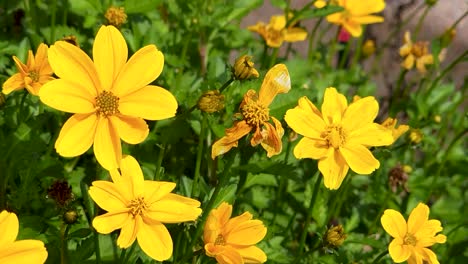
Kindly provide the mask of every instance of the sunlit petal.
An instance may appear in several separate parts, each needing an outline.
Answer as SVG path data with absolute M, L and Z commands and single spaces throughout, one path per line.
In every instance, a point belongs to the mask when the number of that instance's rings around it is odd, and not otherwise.
M 344 159 L 341 155 L 340 152 L 336 151 L 332 148 L 330 148 L 326 157 L 319 160 L 318 167 L 324 178 L 324 184 L 328 189 L 335 190 L 339 188 L 345 177 L 349 169 L 349 167 Z
M 299 159 L 305 158 L 320 159 L 324 158 L 327 155 L 328 151 L 328 147 L 324 141 L 322 140 L 317 140 L 304 137 L 298 143 L 294 149 L 294 156 Z
M 246 246 L 255 244 L 261 241 L 265 236 L 267 232 L 267 229 L 260 220 L 247 220 L 249 221 L 244 221 L 236 225 L 233 229 L 229 231 L 225 238 L 227 242 L 232 245 L 239 245 Z
M 91 186 L 89 190 L 89 194 L 99 207 L 107 211 L 121 210 L 127 207 L 131 197 L 127 197 L 122 195 L 121 191 L 117 188 L 116 184 L 106 181 L 94 181 Z
M 262 263 L 266 262 L 267 258 L 266 253 L 256 246 L 249 246 L 247 247 L 242 247 L 236 248 L 236 250 L 242 257 L 245 263 Z
M 93 143 L 96 129 L 98 122 L 97 116 L 94 114 L 75 114 L 68 119 L 63 126 L 57 139 L 55 143 L 55 147 L 57 151 L 61 156 L 68 157 L 72 157 L 77 156 L 82 154 L 90 148 Z
M 21 89 L 25 87 L 24 78 L 22 74 L 21 73 L 17 73 L 13 75 L 4 82 L 2 86 L 2 92 L 6 95 L 7 95 L 13 91 Z
M 148 204 L 152 207 L 153 203 L 155 203 L 175 189 L 176 185 L 176 184 L 172 182 L 152 181 L 146 181 L 144 182 L 145 194 L 145 200 L 146 198 Z
M 412 234 L 416 234 L 421 227 L 423 227 L 428 220 L 429 218 L 429 207 L 423 203 L 419 203 L 412 211 L 409 216 L 408 221 L 408 232 Z
M 269 106 L 277 94 L 283 93 L 287 93 L 291 89 L 291 85 L 289 73 L 286 66 L 283 64 L 277 64 L 269 70 L 266 74 L 259 92 L 259 102 L 265 106 Z
M 140 215 L 133 216 L 131 215 L 128 217 L 134 217 L 130 221 L 126 221 L 122 227 L 121 228 L 120 234 L 117 240 L 117 245 L 122 248 L 127 248 L 132 245 L 135 241 L 137 237 L 137 233 L 138 234 L 142 231 L 142 227 L 145 226 Z
M 104 234 L 108 234 L 116 230 L 121 228 L 128 223 L 132 222 L 131 217 L 133 217 L 129 213 L 129 209 L 127 208 L 119 211 L 115 211 L 111 212 L 98 216 L 94 218 L 92 224 L 95 229 L 100 233 Z
M 38 240 L 19 240 L 21 241 L 16 241 L 0 250 L 0 263 L 11 264 L 21 264 L 44 263 L 46 261 L 48 254 L 45 247 L 43 242 Z
M 136 144 L 140 143 L 144 141 L 148 135 L 149 131 L 148 126 L 145 121 L 141 118 L 137 117 L 133 117 L 121 115 L 116 115 L 109 117 L 113 126 L 116 128 L 121 139 L 126 142 L 130 144 Z
M 233 147 L 237 147 L 239 139 L 246 135 L 250 132 L 252 128 L 244 121 L 240 121 L 235 123 L 233 128 L 226 129 L 226 135 L 217 141 L 212 145 L 212 152 L 211 156 L 213 160 L 218 156 L 223 154 L 229 151 Z
M 189 221 L 194 221 L 201 213 L 200 204 L 198 201 L 174 194 L 168 194 L 162 199 L 153 203 L 148 213 L 148 217 L 162 223 L 177 223 Z
M 121 144 L 119 136 L 117 131 L 108 118 L 103 117 L 99 117 L 94 139 L 94 152 L 97 160 L 105 169 L 109 170 L 120 167 L 120 162 L 122 158 Z
M 401 213 L 395 210 L 391 209 L 386 209 L 384 213 L 381 218 L 381 224 L 385 231 L 393 237 L 403 239 L 405 236 L 407 232 L 407 225 L 405 220 Z
M 11 213 L 5 210 L 3 210 L 0 214 L 0 230 L 2 230 L 2 233 L 0 237 L 0 248 L 2 248 L 8 244 L 14 242 L 18 234 L 19 226 L 19 222 L 17 216 L 13 213 Z
M 374 123 L 370 123 L 352 131 L 347 137 L 347 144 L 354 145 L 358 144 L 369 147 L 370 146 L 384 146 L 392 144 L 394 141 L 394 139 L 392 131 L 386 128 L 381 125 Z
M 92 113 L 96 111 L 94 104 L 95 102 L 93 95 L 89 93 L 87 88 L 85 88 L 79 83 L 71 80 L 61 79 L 56 79 L 45 84 L 39 91 L 39 95 L 42 102 L 47 105 L 58 110 L 71 113 L 82 113 L 80 114 Z
M 171 257 L 173 249 L 173 244 L 172 239 L 167 229 L 164 225 L 160 224 L 153 224 L 149 225 L 145 223 L 140 227 L 140 229 L 137 236 L 138 242 L 141 248 L 147 255 L 156 260 L 159 261 L 167 260 Z
M 322 114 L 326 124 L 330 124 L 337 123 L 341 122 L 341 119 L 348 105 L 347 100 L 344 95 L 339 93 L 334 87 L 329 87 L 325 91 L 323 102 L 321 109 L 322 109 Z
M 368 96 L 350 104 L 344 113 L 342 124 L 345 129 L 349 131 L 353 131 L 360 128 L 364 126 L 372 123 L 377 116 L 379 107 L 378 103 L 374 97 Z
M 400 238 L 396 238 L 390 243 L 389 248 L 389 253 L 395 263 L 400 263 L 407 260 L 411 254 L 411 252 L 408 247 L 409 246 L 404 245 L 402 239 Z
M 347 144 L 339 149 L 346 162 L 353 171 L 359 174 L 364 174 L 364 175 L 372 173 L 376 169 L 380 167 L 380 163 L 372 154 L 369 149 L 361 145 L 353 145 Z

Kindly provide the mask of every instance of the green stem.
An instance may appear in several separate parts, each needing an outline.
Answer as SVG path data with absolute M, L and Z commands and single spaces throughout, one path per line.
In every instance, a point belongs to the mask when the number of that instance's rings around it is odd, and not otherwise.
M 203 116 L 199 138 L 197 153 L 196 159 L 195 172 L 192 188 L 190 197 L 193 197 L 194 195 L 198 195 L 200 171 L 201 164 L 201 160 L 203 155 L 204 145 L 204 141 L 206 136 L 207 124 L 207 117 L 205 113 L 202 113 Z
M 372 263 L 373 264 L 377 264 L 380 260 L 381 259 L 388 254 L 388 250 L 386 250 L 380 254 L 376 257 Z
M 220 94 L 221 93 L 235 80 L 234 77 L 231 77 L 227 82 L 223 84 L 223 85 L 219 90 Z
M 100 250 L 99 233 L 98 234 L 97 230 L 94 229 L 94 237 L 95 247 L 96 263 L 101 263 L 101 254 Z M 97 203 L 95 206 L 95 210 L 94 210 L 97 215 L 98 208 Z M 97 216 L 96 214 L 95 216 Z
M 70 227 L 71 226 L 66 224 L 66 225 L 65 229 L 63 224 L 62 223 L 61 238 L 61 251 L 60 249 L 61 257 L 61 264 L 65 264 L 69 261 L 67 261 L 68 257 L 68 251 L 67 238 L 69 231 Z
M 450 28 L 450 30 L 455 29 L 458 24 L 468 15 L 468 11 L 467 11 L 459 18 L 458 18 Z
M 135 250 L 136 244 L 135 242 L 134 242 L 131 247 L 129 251 L 125 254 L 125 257 L 121 263 L 125 264 L 128 263 L 128 262 L 130 259 L 132 255 L 134 250 Z
M 56 18 L 57 0 L 53 0 L 52 2 L 51 9 L 51 22 L 50 29 L 51 27 L 50 36 L 50 43 L 53 43 L 55 40 L 55 30 Z
M 270 58 L 269 66 L 268 68 L 274 67 L 272 66 L 276 63 L 277 55 L 278 57 L 279 48 L 274 48 L 272 52 L 272 54 Z
M 278 189 L 278 193 L 276 197 L 276 204 L 281 204 L 281 201 L 283 201 L 283 197 L 285 192 L 287 188 L 287 177 L 284 175 L 280 175 L 280 181 Z M 289 156 L 292 146 L 292 144 L 290 140 L 287 141 L 284 163 L 287 164 L 288 162 Z M 274 214 L 271 223 L 272 224 L 274 223 L 278 214 L 281 210 L 281 206 L 277 206 L 276 208 L 275 206 Z
M 336 51 L 337 44 L 338 40 L 338 38 L 340 31 L 340 27 L 337 27 L 337 30 L 334 38 L 332 41 L 330 49 L 328 51 L 329 66 L 331 68 L 333 68 L 333 64 Z
M 345 45 L 344 50 L 341 57 L 339 61 L 338 68 L 340 69 L 344 68 L 346 62 L 350 52 L 351 47 L 351 42 L 349 41 L 343 44 Z
M 160 175 L 162 162 L 164 157 L 165 147 L 166 149 L 166 143 L 162 143 L 160 147 L 160 151 L 159 151 L 156 163 L 156 169 L 154 179 L 155 181 L 159 181 L 160 179 Z
M 401 87 L 405 79 L 405 76 L 408 71 L 408 70 L 402 68 L 400 71 L 400 74 L 395 88 L 392 92 L 392 94 L 389 99 L 389 107 L 388 105 L 389 112 L 392 116 L 393 112 L 393 108 L 395 103 L 394 100 L 396 100 L 400 97 L 398 96 L 400 93 Z
M 296 264 L 302 255 L 305 242 L 308 232 L 308 230 L 312 217 L 313 210 L 318 193 L 318 192 L 320 188 L 322 178 L 319 172 L 320 171 L 317 171 L 314 176 L 317 177 L 316 181 L 315 181 L 313 193 L 310 202 L 309 206 L 309 210 L 307 212 L 303 230 L 300 238 L 300 242 L 298 251 L 298 255 L 295 262 Z
M 418 36 L 421 29 L 423 23 L 428 13 L 432 6 L 426 5 L 426 8 L 424 10 L 422 15 L 420 16 L 413 35 L 414 37 L 414 39 L 418 39 Z
M 432 91 L 437 85 L 440 80 L 449 72 L 460 62 L 466 59 L 466 58 L 464 57 L 468 55 L 468 50 L 465 51 L 444 69 L 439 75 L 432 83 L 426 94 L 429 96 L 432 92 Z
M 349 67 L 351 69 L 353 69 L 355 65 L 356 65 L 358 61 L 361 57 L 362 48 L 364 40 L 364 34 L 360 34 L 362 35 L 359 37 L 355 53 L 354 52 L 353 58 Z M 363 29 L 364 31 L 364 28 Z
M 308 54 L 308 59 L 310 62 L 313 58 L 314 50 L 314 45 L 316 32 L 317 32 L 320 25 L 323 20 L 323 17 L 321 17 L 317 22 L 314 27 L 312 31 L 312 32 L 309 37 Z

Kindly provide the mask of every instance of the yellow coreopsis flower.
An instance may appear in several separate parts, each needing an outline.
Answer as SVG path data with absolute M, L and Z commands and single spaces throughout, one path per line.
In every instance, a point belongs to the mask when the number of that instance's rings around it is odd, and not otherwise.
M 305 158 L 318 159 L 318 168 L 323 175 L 325 186 L 330 189 L 338 189 L 350 168 L 358 174 L 369 174 L 379 167 L 380 163 L 372 154 L 368 148 L 372 146 L 383 146 L 392 144 L 394 140 L 391 131 L 379 124 L 373 122 L 378 113 L 379 105 L 375 98 L 370 96 L 357 100 L 349 105 L 344 95 L 338 93 L 335 88 L 331 87 L 326 89 L 320 112 L 314 104 L 306 97 L 300 98 L 297 107 L 286 112 L 285 119 L 288 125 L 296 132 L 304 136 L 296 146 L 294 150 L 295 157 L 300 159 Z
M 382 124 L 382 125 L 392 131 L 392 135 L 394 139 L 395 142 L 400 136 L 408 131 L 410 127 L 407 125 L 402 125 L 396 126 L 398 120 L 395 118 L 388 117 Z
M 389 246 L 389 253 L 395 263 L 400 263 L 406 261 L 410 264 L 419 264 L 424 262 L 430 264 L 439 264 L 436 254 L 428 248 L 437 243 L 446 243 L 446 236 L 441 234 L 435 235 L 443 229 L 439 220 L 429 219 L 429 207 L 423 203 L 419 203 L 411 212 L 407 223 L 401 213 L 395 210 L 389 209 L 385 210 L 381 220 L 381 224 L 387 233 L 394 238 Z
M 267 259 L 266 254 L 259 248 L 255 245 L 263 239 L 267 233 L 267 229 L 260 220 L 252 220 L 253 216 L 248 211 L 239 216 L 231 218 L 232 210 L 232 206 L 224 202 L 217 209 L 213 209 L 210 213 L 205 224 L 203 238 L 205 245 L 206 254 L 211 257 L 215 257 L 218 263 L 223 264 L 264 263 Z
M 38 95 L 40 88 L 46 83 L 54 79 L 52 76 L 53 72 L 51 67 L 48 62 L 47 53 L 48 48 L 46 44 L 41 43 L 37 49 L 35 57 L 30 49 L 28 53 L 28 57 L 26 65 L 21 62 L 16 56 L 13 56 L 13 60 L 14 60 L 18 70 L 18 72 L 5 81 L 2 87 L 2 91 L 4 94 L 8 94 L 15 90 L 19 90 L 25 88 L 29 91 L 28 92 L 34 95 Z
M 201 213 L 199 201 L 171 193 L 176 186 L 176 183 L 145 180 L 141 169 L 137 161 L 131 156 L 127 156 L 122 159 L 120 172 L 116 169 L 109 171 L 113 182 L 103 181 L 94 181 L 88 192 L 93 200 L 108 213 L 95 217 L 92 223 L 94 228 L 100 233 L 108 234 L 117 229 L 121 229 L 116 245 L 122 248 L 127 248 L 137 240 L 141 248 L 147 255 L 156 260 L 161 261 L 171 258 L 173 248 L 172 238 L 163 223 L 178 223 L 195 220 Z
M 371 14 L 380 12 L 384 10 L 385 6 L 385 0 L 338 0 L 333 3 L 344 8 L 342 12 L 335 13 L 327 16 L 327 21 L 336 24 L 343 26 L 353 37 L 359 37 L 362 33 L 362 24 L 370 24 L 383 22 L 384 18 L 380 16 L 371 15 Z
M 58 41 L 49 48 L 49 61 L 55 73 L 61 79 L 54 80 L 43 86 L 39 95 L 42 102 L 56 109 L 67 112 L 74 113 L 63 126 L 55 145 L 57 152 L 64 157 L 74 157 L 82 154 L 93 145 L 96 158 L 103 167 L 109 170 L 119 167 L 121 156 L 121 139 L 130 144 L 140 143 L 147 137 L 149 130 L 144 119 L 153 120 L 160 120 L 175 116 L 178 102 L 170 92 L 158 86 L 148 85 L 158 77 L 162 71 L 164 63 L 164 55 L 153 45 L 148 45 L 140 49 L 127 61 L 128 52 L 127 45 L 121 33 L 114 26 L 102 26 L 96 36 L 93 48 L 93 61 L 81 50 L 77 47 L 64 41 Z
M 400 56 L 404 58 L 404 60 L 401 65 L 403 67 L 408 70 L 412 69 L 416 64 L 416 67 L 420 73 L 426 73 L 426 65 L 433 64 L 433 55 L 429 51 L 428 47 L 429 43 L 421 41 L 414 43 L 412 42 L 410 32 L 406 30 L 404 37 L 404 45 L 399 49 Z
M 249 90 L 244 96 L 239 108 L 242 120 L 236 122 L 232 128 L 226 129 L 226 135 L 214 143 L 212 147 L 212 159 L 227 152 L 233 147 L 237 147 L 239 139 L 243 137 L 255 129 L 254 135 L 251 140 L 251 145 L 256 147 L 259 143 L 267 152 L 268 157 L 279 154 L 282 149 L 282 144 L 281 139 L 284 133 L 284 130 L 279 120 L 269 115 L 269 106 L 277 94 L 286 93 L 291 89 L 288 70 L 284 64 L 277 64 L 268 71 L 258 94 L 253 90 Z M 274 126 L 270 123 L 270 119 L 274 122 Z
M 286 27 L 286 17 L 283 15 L 277 15 L 271 17 L 269 24 L 266 24 L 262 22 L 259 22 L 255 25 L 247 27 L 251 31 L 256 32 L 262 36 L 266 43 L 269 47 L 277 48 L 281 46 L 284 41 L 289 42 L 293 42 L 302 41 L 306 39 L 307 35 L 307 31 L 301 28 L 292 26 Z
M 17 237 L 19 229 L 19 222 L 17 217 L 14 213 L 10 213 L 4 210 L 0 214 L 0 228 L 1 232 L 0 239 L 0 263 L 28 264 L 38 264 L 43 263 L 46 261 L 48 254 L 43 242 L 38 240 L 23 240 L 15 241 Z

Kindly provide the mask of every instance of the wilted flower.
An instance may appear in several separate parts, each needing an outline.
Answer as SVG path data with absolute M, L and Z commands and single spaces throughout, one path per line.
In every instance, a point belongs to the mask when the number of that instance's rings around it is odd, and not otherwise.
M 364 43 L 362 47 L 362 54 L 366 57 L 368 57 L 375 53 L 375 49 L 376 51 L 375 42 L 373 40 L 369 39 L 367 39 Z
M 306 39 L 307 35 L 307 31 L 301 28 L 292 26 L 286 27 L 286 17 L 283 15 L 277 15 L 271 17 L 269 24 L 264 24 L 263 22 L 259 22 L 255 25 L 247 27 L 251 31 L 256 32 L 262 36 L 266 43 L 270 47 L 277 48 L 281 46 L 284 41 L 289 42 L 293 42 L 302 41 Z
M 420 73 L 425 73 L 426 69 L 425 65 L 433 64 L 433 55 L 429 51 L 428 47 L 429 43 L 420 41 L 415 43 L 412 42 L 410 32 L 406 30 L 404 37 L 404 45 L 399 49 L 400 56 L 404 58 L 404 60 L 401 65 L 406 69 L 409 70 L 413 68 L 415 64 Z
M 73 195 L 71 186 L 69 185 L 67 181 L 63 180 L 57 180 L 53 182 L 53 183 L 48 189 L 48 197 L 54 200 L 60 207 L 64 207 L 70 202 L 73 200 Z
M 446 243 L 446 236 L 441 234 L 435 235 L 443 229 L 439 220 L 429 219 L 429 207 L 423 203 L 419 203 L 411 212 L 407 223 L 401 213 L 392 209 L 386 209 L 381 219 L 381 224 L 387 233 L 394 238 L 388 247 L 390 256 L 394 262 L 399 263 L 406 261 L 410 264 L 417 264 L 425 262 L 431 264 L 439 264 L 437 257 L 433 251 L 428 248 L 437 243 Z
M 241 103 L 239 109 L 242 120 L 236 122 L 232 128 L 226 129 L 226 135 L 214 143 L 212 147 L 212 159 L 227 152 L 233 147 L 237 147 L 239 139 L 245 136 L 252 131 L 256 131 L 250 141 L 252 146 L 256 146 L 260 144 L 267 152 L 268 157 L 279 154 L 282 149 L 282 145 L 281 138 L 284 133 L 281 123 L 275 118 L 269 115 L 269 106 L 277 94 L 286 93 L 291 89 L 288 70 L 284 64 L 277 64 L 267 72 L 261 87 L 259 93 L 253 90 L 248 90 Z M 274 126 L 270 123 L 270 119 L 274 122 Z
M 266 254 L 259 248 L 255 245 L 263 239 L 267 233 L 267 229 L 260 220 L 252 220 L 253 216 L 248 211 L 239 216 L 231 218 L 232 210 L 232 206 L 224 202 L 218 208 L 211 211 L 205 223 L 203 239 L 204 241 L 206 254 L 211 257 L 215 257 L 218 263 L 223 264 L 258 263 L 264 263 L 267 259 Z
M 259 74 L 257 70 L 255 69 L 254 64 L 251 60 L 252 57 L 247 55 L 243 55 L 237 59 L 232 69 L 234 77 L 238 80 L 244 80 L 252 78 L 258 78 Z
M 408 177 L 408 172 L 405 171 L 404 167 L 398 164 L 390 170 L 388 175 L 389 177 L 389 184 L 391 188 L 392 192 L 396 192 L 398 187 L 402 187 L 403 188 L 405 192 L 409 192 L 407 185 Z
M 105 14 L 105 18 L 107 19 L 108 25 L 112 25 L 118 28 L 123 24 L 126 23 L 127 17 L 126 13 L 125 12 L 124 7 L 116 7 L 112 6 L 108 8 Z
M 34 56 L 32 50 L 29 50 L 28 54 L 27 65 L 23 64 L 16 56 L 13 56 L 13 60 L 15 61 L 18 71 L 18 72 L 5 81 L 2 87 L 3 88 L 2 92 L 7 95 L 13 91 L 18 90 L 25 88 L 29 91 L 28 92 L 34 95 L 38 95 L 40 88 L 46 83 L 54 79 L 52 76 L 53 72 L 51 67 L 49 64 L 47 56 L 48 52 L 48 48 L 46 44 L 41 43 L 37 49 L 36 56 Z
M 225 98 L 223 94 L 222 94 L 217 90 L 212 90 L 205 92 L 199 99 L 197 105 L 200 110 L 207 113 L 212 113 L 217 112 L 223 109 L 224 109 L 224 104 Z
M 46 261 L 48 254 L 43 242 L 39 240 L 23 240 L 15 241 L 18 235 L 19 227 L 19 222 L 17 216 L 13 213 L 8 212 L 4 210 L 0 214 L 0 229 L 2 233 L 0 237 L 0 263 L 29 264 L 41 264 Z
M 423 137 L 423 135 L 420 129 L 412 129 L 409 136 L 411 141 L 416 144 L 418 144 L 422 141 Z
M 338 225 L 332 227 L 328 229 L 325 235 L 325 239 L 327 243 L 328 246 L 334 247 L 338 247 L 342 245 L 347 236 L 344 231 L 344 229 L 342 225 Z
M 392 135 L 394 139 L 395 142 L 400 136 L 408 131 L 410 127 L 407 125 L 400 125 L 397 127 L 396 125 L 398 121 L 396 118 L 394 118 L 388 117 L 381 125 L 392 131 Z

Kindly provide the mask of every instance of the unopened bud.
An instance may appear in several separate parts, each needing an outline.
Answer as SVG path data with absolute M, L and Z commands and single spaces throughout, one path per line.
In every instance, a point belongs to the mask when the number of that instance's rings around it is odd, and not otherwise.
M 197 105 L 200 110 L 205 112 L 208 113 L 212 113 L 217 112 L 223 109 L 224 107 L 225 96 L 222 94 L 217 90 L 212 90 L 204 93 L 199 99 Z
M 367 39 L 363 45 L 362 48 L 362 54 L 366 57 L 368 57 L 372 55 L 375 51 L 376 50 L 375 43 L 373 40 L 369 39 Z
M 63 219 L 66 224 L 72 224 L 76 223 L 76 222 L 78 218 L 78 213 L 74 210 L 68 210 L 70 211 L 66 211 L 63 216 Z
M 259 75 L 258 71 L 254 68 L 254 64 L 251 60 L 252 57 L 247 55 L 243 55 L 237 59 L 233 67 L 233 74 L 236 79 L 240 80 L 244 80 L 252 78 L 257 78 L 260 76 Z
M 325 236 L 326 241 L 328 245 L 334 247 L 338 247 L 342 245 L 347 236 L 344 231 L 344 229 L 342 225 L 336 225 L 338 226 L 334 226 L 328 229 Z
M 422 132 L 418 129 L 412 129 L 409 136 L 411 141 L 416 144 L 418 144 L 422 141 L 423 137 L 423 136 Z
M 106 18 L 109 25 L 112 25 L 118 28 L 125 23 L 126 23 L 127 17 L 127 16 L 123 7 L 116 7 L 112 6 L 108 8 L 105 14 L 105 18 Z

